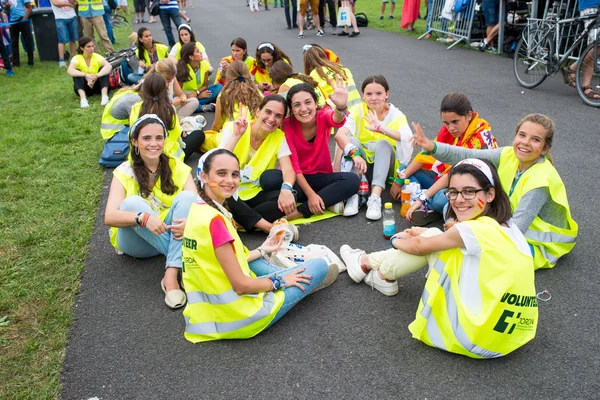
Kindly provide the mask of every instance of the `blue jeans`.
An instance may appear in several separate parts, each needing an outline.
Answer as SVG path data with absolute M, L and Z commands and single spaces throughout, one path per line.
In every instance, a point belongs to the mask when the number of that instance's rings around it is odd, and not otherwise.
M 433 184 L 437 175 L 436 173 L 430 170 L 420 169 L 411 175 L 408 179 L 412 182 L 419 183 L 423 190 L 430 188 Z M 429 208 L 435 211 L 444 214 L 444 208 L 448 202 L 447 198 L 445 197 L 445 193 L 447 189 L 442 189 L 431 198 L 429 202 Z M 408 165 L 403 165 L 399 168 L 402 170 L 405 169 Z
M 112 44 L 116 44 L 116 41 L 114 37 L 114 34 L 112 26 L 110 23 L 110 18 L 112 10 L 111 9 L 108 5 L 105 5 L 104 8 L 105 14 L 104 12 L 103 19 L 105 24 L 108 37 Z
M 58 43 L 62 44 L 66 44 L 70 42 L 75 42 L 79 39 L 78 31 L 79 27 L 77 17 L 74 17 L 70 19 L 55 19 L 58 38 Z
M 307 291 L 303 291 L 297 287 L 290 287 L 285 289 L 285 298 L 282 306 L 268 327 L 272 326 L 276 322 L 299 302 L 311 293 L 324 279 L 328 272 L 328 263 L 323 259 L 316 259 L 308 261 L 296 268 L 285 269 L 271 264 L 262 258 L 260 258 L 249 263 L 250 269 L 255 273 L 258 278 L 264 278 L 276 273 L 284 277 L 288 274 L 300 268 L 305 268 L 304 273 L 312 277 L 310 285 L 305 284 L 301 284 Z
M 178 9 L 160 9 L 159 16 L 160 16 L 160 20 L 168 40 L 169 47 L 173 47 L 176 43 L 174 36 L 171 29 L 171 19 L 175 25 L 176 30 L 181 24 L 181 18 Z
M 223 88 L 223 84 L 216 84 L 211 86 L 210 86 L 206 89 L 211 92 L 211 96 L 208 98 L 198 98 L 199 105 L 196 111 L 196 112 L 200 112 L 201 110 L 202 105 L 210 104 L 211 103 L 215 103 L 218 96 Z
M 147 258 L 162 254 L 166 256 L 166 267 L 171 267 L 182 268 L 182 241 L 174 239 L 170 230 L 160 235 L 156 236 L 146 228 L 137 225 L 117 229 L 117 242 L 119 247 L 124 253 L 137 258 Z M 197 201 L 197 195 L 193 192 L 184 190 L 175 197 L 169 212 L 163 221 L 166 225 L 171 225 L 174 219 L 178 219 L 187 218 L 191 205 Z M 139 196 L 129 196 L 123 200 L 120 210 L 124 211 L 141 212 L 145 212 L 155 216 L 160 214 L 153 210 L 146 200 Z

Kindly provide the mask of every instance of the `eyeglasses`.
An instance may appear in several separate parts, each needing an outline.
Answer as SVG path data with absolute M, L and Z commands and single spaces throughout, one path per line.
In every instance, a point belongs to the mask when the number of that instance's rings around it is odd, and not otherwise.
M 446 191 L 445 196 L 446 196 L 448 200 L 456 200 L 459 194 L 461 194 L 464 200 L 471 200 L 475 198 L 478 192 L 488 190 L 486 189 L 479 189 L 468 187 L 460 191 L 454 189 L 450 189 Z

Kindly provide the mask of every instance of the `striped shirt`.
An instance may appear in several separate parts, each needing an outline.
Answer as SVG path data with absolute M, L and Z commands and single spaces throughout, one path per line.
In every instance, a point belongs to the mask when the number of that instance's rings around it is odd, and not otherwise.
M 160 5 L 160 9 L 162 10 L 166 10 L 173 9 L 178 10 L 178 4 L 177 0 L 169 0 L 168 3 L 163 3 L 161 0 Z

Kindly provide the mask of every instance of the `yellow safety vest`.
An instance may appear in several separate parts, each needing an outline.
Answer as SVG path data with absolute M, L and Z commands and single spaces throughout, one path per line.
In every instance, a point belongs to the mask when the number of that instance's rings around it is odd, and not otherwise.
M 503 356 L 524 345 L 535 337 L 538 320 L 538 314 L 532 257 L 519 250 L 515 243 L 494 219 L 481 217 L 475 220 L 465 222 L 471 229 L 481 248 L 479 266 L 463 265 L 464 254 L 460 248 L 443 251 L 430 272 L 420 301 L 415 320 L 409 326 L 412 336 L 430 346 L 475 358 L 493 358 Z M 479 300 L 476 295 L 469 306 L 463 303 L 460 293 L 479 293 Z
M 322 107 L 326 104 L 325 97 L 319 86 L 318 86 L 314 89 L 317 99 L 317 105 Z M 301 80 L 300 79 L 291 77 L 286 80 L 281 86 L 285 86 L 291 89 L 293 87 L 299 84 L 301 84 L 306 83 Z M 278 91 L 278 95 L 279 94 L 285 98 L 287 98 L 287 92 L 285 93 L 279 93 Z
M 93 53 L 90 61 L 90 65 L 88 66 L 85 60 L 83 55 L 79 54 L 73 57 L 73 61 L 76 62 L 76 69 L 87 74 L 97 74 L 101 70 L 103 57 L 97 53 Z
M 176 53 L 175 57 L 178 61 L 181 57 L 181 55 L 180 53 L 182 46 L 180 42 L 178 42 L 172 47 L 171 52 L 176 51 Z M 206 52 L 205 48 L 200 42 L 196 41 L 195 43 L 197 48 L 198 48 L 201 53 L 205 53 Z
M 225 85 L 226 81 L 225 76 L 222 75 L 222 72 L 220 68 L 219 68 L 216 75 L 214 83 L 217 84 L 217 83 Z M 255 63 L 255 59 L 253 57 L 249 56 L 244 60 L 244 62 L 248 68 L 250 72 L 253 68 Z M 232 56 L 228 56 L 223 58 L 222 58 L 220 62 L 226 62 L 229 64 L 234 61 Z
M 188 62 L 187 66 L 191 79 L 183 82 L 182 89 L 186 94 L 193 93 L 204 85 L 204 78 L 210 67 L 210 64 L 203 59 L 200 63 L 200 67 L 197 74 L 192 67 Z
M 262 69 L 264 68 L 259 67 L 257 62 L 258 61 L 254 60 L 254 64 L 252 68 L 251 67 L 250 72 L 254 77 L 256 83 L 263 83 L 263 82 L 271 84 L 272 80 L 269 73 L 267 68 Z M 289 60 L 283 59 L 283 61 L 289 64 Z
M 155 44 L 157 59 L 159 61 L 164 58 L 168 57 L 169 53 L 169 49 L 166 45 L 159 43 L 155 43 Z M 148 67 L 152 64 L 148 51 L 144 51 L 144 58 L 143 60 L 147 67 Z M 135 53 L 138 58 L 140 58 L 139 55 L 139 49 L 136 49 Z
M 365 154 L 365 160 L 370 164 L 374 164 L 374 153 L 366 147 L 370 140 L 375 142 L 383 139 L 389 142 L 395 150 L 397 141 L 383 134 L 368 130 L 365 126 L 364 116 L 366 116 L 368 112 L 368 105 L 364 102 L 356 105 L 350 109 L 350 116 L 347 118 L 353 118 L 355 122 L 357 139 L 362 143 Z M 386 127 L 398 131 L 403 127 L 408 126 L 407 117 L 403 114 L 390 122 Z M 399 162 L 397 158 L 395 158 L 395 170 L 399 169 Z
M 79 4 L 78 9 L 79 12 L 85 12 L 89 10 L 90 4 L 92 9 L 93 10 L 100 11 L 100 10 L 104 11 L 104 7 L 101 1 L 81 0 L 77 3 Z
M 106 140 L 110 139 L 118 132 L 124 128 L 129 126 L 129 119 L 121 119 L 121 120 L 114 118 L 111 114 L 112 109 L 117 102 L 122 97 L 127 94 L 137 94 L 136 90 L 122 90 L 113 95 L 113 96 L 105 107 L 102 115 L 100 132 L 103 139 Z
M 166 194 L 161 192 L 161 181 L 159 176 L 157 179 L 148 198 L 144 198 L 155 212 L 159 212 L 159 216 L 163 221 L 169 212 L 172 204 L 176 196 L 183 191 L 191 172 L 191 168 L 182 162 L 173 158 L 169 158 L 169 163 L 172 173 L 172 178 L 177 190 L 171 195 Z M 125 190 L 125 198 L 134 195 L 140 196 L 140 192 L 139 185 L 134 175 L 132 165 L 129 161 L 125 161 L 113 171 L 113 175 L 123 186 Z M 110 233 L 110 243 L 117 249 L 119 249 L 117 242 L 117 234 L 118 228 L 111 226 Z
M 229 219 L 209 205 L 202 203 L 196 203 L 191 206 L 183 238 L 183 263 L 182 274 L 187 296 L 187 304 L 183 313 L 186 325 L 185 338 L 194 343 L 224 339 L 240 339 L 253 337 L 265 329 L 271 322 L 283 304 L 285 296 L 284 291 L 238 295 L 233 289 L 216 256 L 210 232 L 210 223 L 215 218 L 222 218 L 231 236 L 236 240 L 232 243 L 236 257 L 244 275 L 254 278 L 257 276 L 250 270 L 247 259 L 248 253 Z
M 171 157 L 183 161 L 185 155 L 182 148 L 181 143 L 182 142 L 181 137 L 182 131 L 177 114 L 174 113 L 173 129 L 168 130 L 168 136 L 165 140 L 164 153 Z M 140 116 L 141 108 L 143 102 L 138 102 L 132 106 L 129 122 L 131 127 Z
M 241 175 L 241 181 L 239 189 L 239 197 L 243 200 L 253 199 L 261 190 L 259 181 L 260 177 L 264 171 L 275 168 L 277 161 L 277 155 L 280 147 L 285 139 L 285 134 L 281 129 L 277 129 L 273 132 L 269 133 L 261 145 L 256 151 L 253 157 L 249 160 L 252 123 L 249 123 L 246 131 L 239 140 L 234 149 L 234 154 L 237 156 L 240 163 Z M 233 131 L 233 122 L 228 122 L 223 128 Z
M 347 107 L 349 108 L 362 102 L 362 99 L 357 89 L 352 73 L 348 68 L 340 66 L 347 76 L 348 89 L 348 98 Z M 326 79 L 320 77 L 320 76 L 315 68 L 309 75 L 318 82 L 319 87 L 326 98 L 328 98 L 333 93 L 334 89 L 328 82 Z M 335 72 L 325 67 L 320 67 L 332 83 L 336 81 L 336 76 Z
M 571 251 L 575 245 L 578 232 L 578 224 L 572 219 L 565 187 L 556 169 L 547 158 L 542 162 L 536 163 L 523 173 L 516 183 L 509 197 L 513 211 L 517 208 L 521 199 L 525 193 L 538 188 L 548 188 L 551 200 L 563 208 L 567 218 L 565 222 L 566 228 L 561 228 L 550 224 L 542 220 L 537 215 L 524 235 L 534 249 L 534 259 L 535 269 L 554 267 L 559 258 Z M 505 147 L 502 152 L 498 169 L 499 176 L 505 192 L 510 193 L 519 166 L 519 162 L 512 147 Z

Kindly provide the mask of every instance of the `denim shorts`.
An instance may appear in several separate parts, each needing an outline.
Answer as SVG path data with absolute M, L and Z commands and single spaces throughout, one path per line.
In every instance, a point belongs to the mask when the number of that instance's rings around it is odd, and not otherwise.
M 74 42 L 78 41 L 79 37 L 78 30 L 78 24 L 77 17 L 74 17 L 70 19 L 56 19 L 56 26 L 58 37 L 58 42 L 64 44 L 68 43 L 72 41 Z
M 499 0 L 482 0 L 482 8 L 485 19 L 486 26 L 493 26 L 499 23 Z

